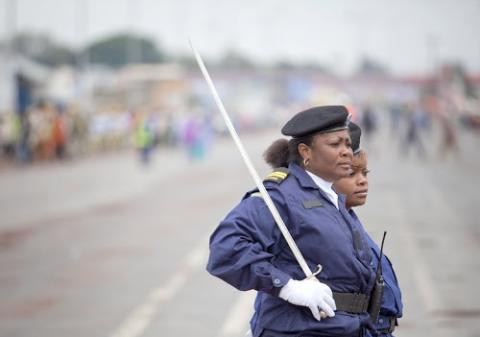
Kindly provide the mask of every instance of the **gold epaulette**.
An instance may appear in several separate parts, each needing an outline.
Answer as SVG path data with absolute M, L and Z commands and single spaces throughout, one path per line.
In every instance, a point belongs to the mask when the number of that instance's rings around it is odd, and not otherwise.
M 267 176 L 264 180 L 264 182 L 266 181 L 270 181 L 278 183 L 284 182 L 283 181 L 287 178 L 288 174 L 288 168 L 282 167 L 278 168 L 277 168 Z

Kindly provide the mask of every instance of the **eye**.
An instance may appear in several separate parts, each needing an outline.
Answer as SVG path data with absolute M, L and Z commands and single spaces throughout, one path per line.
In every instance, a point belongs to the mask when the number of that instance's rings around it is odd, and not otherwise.
M 370 170 L 364 170 L 363 172 L 364 176 L 367 176 L 370 172 Z

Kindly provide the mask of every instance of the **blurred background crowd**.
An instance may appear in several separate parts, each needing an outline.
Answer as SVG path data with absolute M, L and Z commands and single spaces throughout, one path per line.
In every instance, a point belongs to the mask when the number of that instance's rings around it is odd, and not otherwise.
M 211 97 L 188 50 L 182 53 L 159 46 L 155 39 L 136 31 L 112 34 L 94 39 L 81 47 L 73 47 L 57 41 L 51 33 L 20 28 L 21 1 L 4 1 L 6 33 L 0 43 L 0 167 L 13 164 L 26 165 L 44 161 L 65 160 L 100 152 L 138 148 L 142 162 L 148 162 L 152 151 L 159 147 L 185 147 L 193 159 L 203 158 L 213 137 L 225 134 L 225 129 Z M 430 34 L 424 42 L 430 65 L 422 71 L 406 73 L 392 71 L 386 60 L 379 60 L 366 53 L 361 53 L 350 72 L 341 72 L 321 62 L 278 60 L 265 64 L 238 49 L 228 49 L 218 57 L 205 60 L 238 129 L 249 130 L 276 125 L 284 121 L 288 115 L 308 106 L 326 104 L 343 104 L 349 107 L 353 119 L 363 125 L 368 143 L 379 128 L 390 128 L 404 154 L 414 150 L 423 155 L 433 127 L 439 132 L 438 153 L 458 151 L 456 132 L 460 128 L 476 133 L 480 133 L 480 71 L 469 69 L 460 58 L 451 60 L 439 57 L 439 39 Z M 88 16 L 88 2 L 84 2 L 78 15 Z M 80 23 L 80 31 L 88 29 L 88 23 Z

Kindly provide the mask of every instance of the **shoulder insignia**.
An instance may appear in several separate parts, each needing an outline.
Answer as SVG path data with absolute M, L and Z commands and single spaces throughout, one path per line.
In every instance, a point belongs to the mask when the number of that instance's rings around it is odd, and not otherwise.
M 277 168 L 267 176 L 264 180 L 264 182 L 266 181 L 270 181 L 278 183 L 284 182 L 283 181 L 287 178 L 288 174 L 288 168 L 282 167 L 278 168 Z

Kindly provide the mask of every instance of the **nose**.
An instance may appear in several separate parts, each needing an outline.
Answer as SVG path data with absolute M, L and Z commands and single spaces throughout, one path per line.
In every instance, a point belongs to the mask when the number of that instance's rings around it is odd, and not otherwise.
M 363 174 L 359 174 L 359 176 L 357 182 L 358 185 L 363 186 L 367 185 L 368 182 L 367 177 Z
M 352 149 L 351 147 L 344 144 L 341 149 L 341 153 L 339 154 L 343 157 L 346 157 L 353 158 L 353 154 Z

